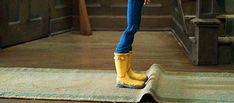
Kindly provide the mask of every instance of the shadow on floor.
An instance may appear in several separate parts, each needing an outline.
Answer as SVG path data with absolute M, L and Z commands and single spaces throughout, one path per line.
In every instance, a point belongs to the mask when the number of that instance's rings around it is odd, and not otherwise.
M 153 97 L 149 94 L 147 94 L 143 96 L 140 102 L 141 103 L 159 103 L 155 101 Z

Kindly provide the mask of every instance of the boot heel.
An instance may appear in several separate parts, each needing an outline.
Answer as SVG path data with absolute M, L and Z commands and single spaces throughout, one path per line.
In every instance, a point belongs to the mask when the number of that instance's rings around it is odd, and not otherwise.
M 121 88 L 127 88 L 125 85 L 121 84 L 117 84 L 116 87 Z

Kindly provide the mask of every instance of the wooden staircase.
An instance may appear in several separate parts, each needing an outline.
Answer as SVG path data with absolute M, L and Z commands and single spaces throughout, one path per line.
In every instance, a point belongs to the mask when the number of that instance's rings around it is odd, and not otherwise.
M 87 7 L 93 30 L 123 30 L 126 26 L 127 5 L 127 0 L 88 0 L 87 3 Z M 169 29 L 171 26 L 171 21 L 172 23 L 171 16 L 171 8 L 170 6 L 171 0 L 157 1 L 159 0 L 152 0 L 152 2 L 150 5 L 144 6 L 143 11 L 142 21 L 141 30 L 162 30 Z

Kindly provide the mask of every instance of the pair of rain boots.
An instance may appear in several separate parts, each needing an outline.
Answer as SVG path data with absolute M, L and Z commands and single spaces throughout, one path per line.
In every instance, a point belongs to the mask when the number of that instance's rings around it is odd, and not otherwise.
M 143 74 L 135 73 L 132 69 L 132 52 L 129 53 L 114 53 L 115 57 L 114 56 L 115 61 L 115 65 L 117 73 L 117 79 L 116 81 L 117 87 L 122 88 L 140 89 L 141 89 L 145 87 L 145 83 L 148 78 L 145 74 Z

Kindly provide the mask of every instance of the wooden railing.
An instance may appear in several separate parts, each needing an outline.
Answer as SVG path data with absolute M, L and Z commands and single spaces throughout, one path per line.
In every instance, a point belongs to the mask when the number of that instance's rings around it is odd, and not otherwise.
M 216 19 L 217 12 L 216 11 L 216 0 L 197 0 L 196 3 L 196 8 L 197 8 L 195 17 L 192 19 L 186 22 L 186 19 L 183 10 L 181 0 L 174 0 L 173 7 L 173 29 L 175 33 L 177 38 L 183 45 L 188 54 L 192 61 L 195 65 L 211 65 L 218 64 L 218 35 L 219 27 L 220 23 L 218 19 Z M 189 24 L 191 24 L 192 29 L 188 30 Z

